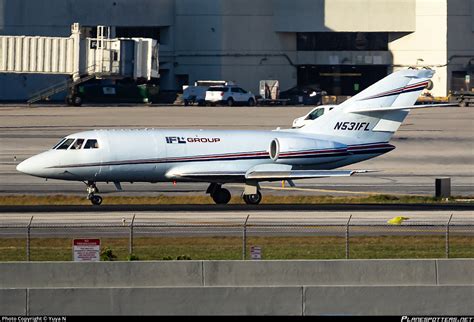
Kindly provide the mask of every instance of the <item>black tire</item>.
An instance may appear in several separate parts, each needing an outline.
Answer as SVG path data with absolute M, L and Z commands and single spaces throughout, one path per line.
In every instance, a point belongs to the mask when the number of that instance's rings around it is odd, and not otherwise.
M 71 99 L 72 105 L 75 106 L 81 106 L 83 101 L 81 97 L 79 96 L 73 96 Z
M 216 204 L 226 204 L 230 201 L 231 197 L 231 196 L 230 192 L 227 189 L 223 188 L 219 188 L 221 189 L 217 189 L 211 196 Z
M 103 201 L 102 197 L 98 196 L 99 195 L 95 195 L 91 197 L 90 200 L 93 205 L 100 205 L 102 202 Z
M 227 101 L 227 106 L 232 107 L 234 104 L 234 100 L 231 98 L 230 97 Z
M 257 191 L 257 194 L 245 195 L 243 196 L 243 200 L 244 200 L 246 204 L 256 205 L 260 203 L 262 199 L 262 195 L 261 195 L 260 191 Z
M 252 98 L 251 97 L 248 101 L 248 106 L 255 106 L 255 100 Z
M 188 106 L 189 105 L 189 101 L 188 100 L 184 100 L 184 106 Z
M 428 80 L 428 83 L 425 88 L 428 90 L 432 90 L 434 86 L 433 82 L 431 81 L 433 80 Z
M 73 105 L 72 98 L 70 96 L 66 96 L 65 102 L 68 106 L 72 106 Z

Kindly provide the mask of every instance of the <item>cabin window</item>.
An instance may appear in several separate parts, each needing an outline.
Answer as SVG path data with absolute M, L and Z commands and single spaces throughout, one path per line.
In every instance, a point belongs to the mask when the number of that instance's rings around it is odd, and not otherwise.
M 73 150 L 75 150 L 80 149 L 83 143 L 84 143 L 84 139 L 78 139 L 71 145 L 70 149 Z
M 319 108 L 315 110 L 310 113 L 306 119 L 313 120 L 314 120 L 324 114 L 324 108 Z
M 88 141 L 87 139 L 86 145 L 85 143 L 84 149 L 91 149 L 98 148 L 99 146 L 97 140 L 93 139 L 89 139 Z
M 65 150 L 72 144 L 74 140 L 73 138 L 68 138 L 70 139 L 67 139 L 61 144 L 57 147 L 57 150 Z
M 62 138 L 57 144 L 52 147 L 52 149 L 55 149 L 63 143 L 66 139 L 67 138 Z

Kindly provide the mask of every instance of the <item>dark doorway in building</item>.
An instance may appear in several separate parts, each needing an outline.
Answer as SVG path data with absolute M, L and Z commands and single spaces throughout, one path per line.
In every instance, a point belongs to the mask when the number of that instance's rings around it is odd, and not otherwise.
M 298 68 L 298 86 L 306 86 L 320 89 L 325 91 L 330 95 L 344 95 L 353 96 L 384 77 L 388 75 L 388 66 L 384 65 L 359 66 L 343 65 L 300 65 Z
M 189 75 L 187 74 L 177 74 L 176 76 L 175 74 L 176 83 L 179 92 L 182 92 L 183 88 L 182 90 L 183 85 L 189 85 Z
M 454 91 L 464 91 L 469 90 L 470 86 L 470 77 L 467 77 L 468 73 L 465 71 L 453 71 L 451 75 L 451 90 Z

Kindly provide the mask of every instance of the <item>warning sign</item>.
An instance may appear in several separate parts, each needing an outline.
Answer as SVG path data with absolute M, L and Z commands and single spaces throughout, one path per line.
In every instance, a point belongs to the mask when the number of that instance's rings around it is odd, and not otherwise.
M 100 239 L 73 239 L 73 253 L 74 261 L 100 261 Z
M 259 246 L 252 246 L 250 247 L 251 255 L 251 259 L 254 260 L 260 260 L 261 258 L 261 247 Z

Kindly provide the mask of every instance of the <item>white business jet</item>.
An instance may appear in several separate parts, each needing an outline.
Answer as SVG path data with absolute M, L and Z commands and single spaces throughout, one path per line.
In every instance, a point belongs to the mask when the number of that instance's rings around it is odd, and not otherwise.
M 88 199 L 95 205 L 101 204 L 102 198 L 98 195 L 97 182 L 113 182 L 118 190 L 122 190 L 120 182 L 210 182 L 207 192 L 217 204 L 227 204 L 231 198 L 230 192 L 221 185 L 228 183 L 244 183 L 243 199 L 248 204 L 258 204 L 262 200 L 259 182 L 287 180 L 292 185 L 292 180 L 299 179 L 350 176 L 367 170 L 333 170 L 341 167 L 379 156 L 394 149 L 389 141 L 412 108 L 423 107 L 414 105 L 419 95 L 429 84 L 434 71 L 427 69 L 408 69 L 393 73 L 342 103 L 333 107 L 331 111 L 305 123 L 302 127 L 269 131 L 182 130 L 176 129 L 94 130 L 72 134 L 62 139 L 51 149 L 21 162 L 17 167 L 18 171 L 38 177 L 84 182 L 87 186 Z

